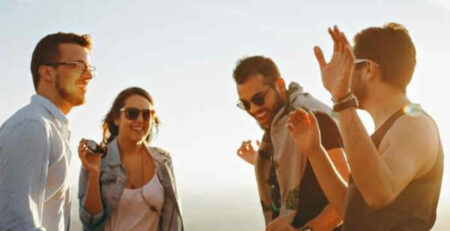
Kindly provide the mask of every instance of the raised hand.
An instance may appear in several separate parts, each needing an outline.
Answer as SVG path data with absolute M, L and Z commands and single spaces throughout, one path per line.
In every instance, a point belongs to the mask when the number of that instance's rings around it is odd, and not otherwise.
M 314 47 L 314 51 L 320 67 L 323 85 L 332 95 L 333 99 L 337 100 L 342 98 L 346 96 L 350 91 L 352 74 L 354 69 L 354 57 L 353 52 L 344 33 L 339 30 L 337 26 L 334 26 L 334 28 L 328 28 L 328 32 L 333 40 L 334 46 L 333 54 L 331 60 L 327 63 L 324 58 L 323 53 L 319 46 Z
M 89 153 L 88 148 L 86 144 L 87 140 L 82 139 L 79 144 L 78 149 L 79 157 L 83 165 L 89 173 L 93 172 L 98 173 L 100 173 L 101 165 L 101 160 L 102 154 L 93 154 Z
M 255 164 L 257 155 L 258 155 L 256 150 L 253 147 L 251 143 L 251 140 L 246 140 L 248 141 L 243 141 L 241 145 L 237 151 L 237 155 L 243 159 L 247 162 L 253 165 Z M 259 147 L 259 142 L 257 139 L 257 144 Z
M 320 132 L 317 121 L 313 113 L 314 112 L 307 112 L 302 109 L 298 109 L 291 112 L 287 121 L 286 126 L 298 150 L 308 155 L 310 153 L 314 150 L 320 147 L 321 143 Z

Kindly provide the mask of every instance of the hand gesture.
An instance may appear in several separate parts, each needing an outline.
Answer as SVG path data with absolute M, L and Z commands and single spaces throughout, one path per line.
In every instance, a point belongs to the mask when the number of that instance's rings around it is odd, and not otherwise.
M 315 55 L 318 61 L 320 67 L 323 85 L 332 95 L 333 99 L 340 99 L 346 96 L 350 91 L 352 74 L 354 69 L 354 56 L 351 48 L 343 32 L 341 32 L 335 25 L 333 29 L 329 28 L 328 31 L 331 36 L 333 40 L 334 45 L 334 49 L 332 57 L 330 62 L 326 63 L 322 50 L 316 46 L 314 49 Z
M 296 146 L 301 152 L 308 154 L 315 149 L 320 148 L 321 143 L 320 132 L 316 118 L 312 112 L 307 112 L 302 109 L 298 109 L 291 112 L 287 121 L 286 126 L 288 129 L 290 134 L 293 139 Z
M 100 173 L 101 165 L 101 160 L 102 154 L 99 153 L 93 154 L 90 153 L 86 144 L 87 141 L 84 139 L 82 139 L 79 144 L 78 150 L 80 161 L 81 159 L 82 164 L 90 174 L 91 172 L 96 173 Z
M 258 154 L 256 150 L 253 147 L 251 143 L 251 140 L 246 140 L 248 141 L 243 141 L 241 145 L 237 151 L 237 155 L 243 159 L 247 162 L 253 165 L 256 163 L 256 159 Z M 257 140 L 256 142 L 258 146 L 260 145 L 259 141 Z

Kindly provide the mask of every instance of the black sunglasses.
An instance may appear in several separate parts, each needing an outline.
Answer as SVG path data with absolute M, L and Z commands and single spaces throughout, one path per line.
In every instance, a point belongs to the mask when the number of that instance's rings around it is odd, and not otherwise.
M 149 109 L 140 109 L 132 107 L 128 107 L 130 108 L 123 108 L 119 110 L 125 112 L 125 117 L 130 120 L 134 120 L 138 119 L 139 116 L 142 112 L 142 116 L 144 120 L 149 120 L 154 113 L 154 111 Z
M 252 102 L 250 103 L 250 102 L 246 100 L 240 99 L 237 104 L 237 107 L 243 110 L 250 110 L 251 106 L 251 103 L 252 103 L 258 106 L 261 106 L 265 104 L 265 97 L 270 89 L 272 88 L 272 85 L 270 85 L 265 92 L 261 92 L 257 93 L 253 96 L 252 97 L 250 101 Z
M 106 151 L 106 147 L 102 147 L 102 146 L 97 144 L 96 142 L 92 140 L 86 139 L 86 145 L 90 154 L 94 155 L 95 154 L 102 154 L 102 156 L 106 155 L 107 149 Z

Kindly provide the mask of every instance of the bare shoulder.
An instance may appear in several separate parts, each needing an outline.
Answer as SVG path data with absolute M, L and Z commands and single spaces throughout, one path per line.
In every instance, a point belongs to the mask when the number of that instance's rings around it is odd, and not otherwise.
M 401 155 L 409 161 L 416 163 L 422 173 L 427 172 L 433 165 L 437 157 L 440 144 L 440 141 L 438 129 L 432 118 L 424 112 L 420 112 L 412 115 L 403 115 L 394 123 L 391 129 L 387 132 L 382 144 L 384 150 L 380 149 L 383 154 L 394 155 Z
M 419 144 L 425 144 L 438 147 L 439 141 L 439 136 L 438 129 L 435 123 L 431 117 L 424 112 L 412 115 L 406 115 L 402 116 L 394 123 L 392 127 L 386 135 L 392 140 L 405 139 L 411 141 L 420 141 Z M 415 145 L 412 142 L 411 145 Z

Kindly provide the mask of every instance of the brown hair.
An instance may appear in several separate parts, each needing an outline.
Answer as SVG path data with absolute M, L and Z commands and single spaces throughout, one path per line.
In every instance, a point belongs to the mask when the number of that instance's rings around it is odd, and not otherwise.
M 51 63 L 58 62 L 59 54 L 59 45 L 63 43 L 74 43 L 86 48 L 91 52 L 92 46 L 92 38 L 88 35 L 79 35 L 72 33 L 65 33 L 59 32 L 54 34 L 50 34 L 41 39 L 36 46 L 34 50 L 32 55 L 31 66 L 31 72 L 33 77 L 33 81 L 35 90 L 37 90 L 40 79 L 39 70 L 39 66 Z
M 249 57 L 245 57 L 238 61 L 238 63 L 233 73 L 234 80 L 237 84 L 241 84 L 247 81 L 249 77 L 255 74 L 261 74 L 264 78 L 264 82 L 267 84 L 271 84 L 275 82 L 280 76 L 279 70 L 274 62 L 270 58 L 262 56 L 253 56 Z
M 382 80 L 387 83 L 395 87 L 403 92 L 406 92 L 406 88 L 412 77 L 416 62 L 416 50 L 408 31 L 403 25 L 396 23 L 389 23 L 381 27 L 371 27 L 363 30 L 354 36 L 354 53 L 357 59 L 358 58 L 370 59 L 379 64 L 382 74 Z
M 130 96 L 137 95 L 141 96 L 145 98 L 153 105 L 154 101 L 152 97 L 148 92 L 141 88 L 137 87 L 130 87 L 120 92 L 115 99 L 110 109 L 105 117 L 103 121 L 103 144 L 107 144 L 113 140 L 117 136 L 119 132 L 119 128 L 115 125 L 114 121 L 120 117 L 120 109 L 124 106 L 125 102 Z M 146 141 L 150 142 L 153 136 L 152 132 L 156 132 L 158 128 L 160 123 L 159 119 L 155 113 L 151 118 L 155 127 L 154 128 L 152 126 L 150 134 L 146 137 Z M 156 130 L 152 130 L 155 128 Z

